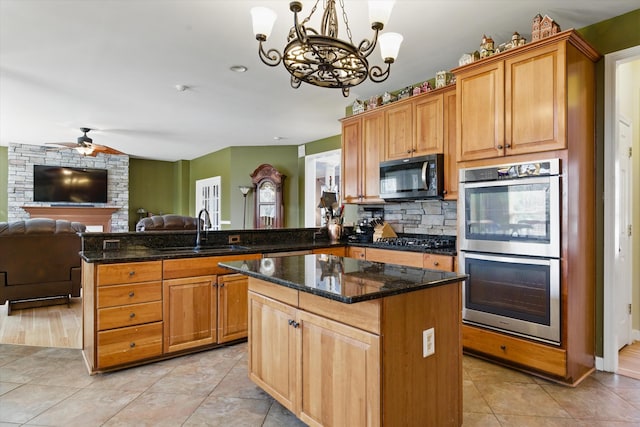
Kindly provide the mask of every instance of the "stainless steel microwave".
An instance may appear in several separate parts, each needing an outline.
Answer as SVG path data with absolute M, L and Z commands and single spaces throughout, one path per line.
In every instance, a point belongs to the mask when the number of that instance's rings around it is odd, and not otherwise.
M 385 161 L 380 163 L 380 197 L 385 200 L 396 201 L 402 201 L 432 199 L 439 199 L 443 198 L 444 182 L 444 161 L 443 154 L 434 154 L 398 160 Z

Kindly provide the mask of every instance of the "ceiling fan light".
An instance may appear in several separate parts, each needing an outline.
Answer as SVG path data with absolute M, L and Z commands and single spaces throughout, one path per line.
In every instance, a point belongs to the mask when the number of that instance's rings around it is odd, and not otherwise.
M 400 46 L 403 40 L 403 36 L 399 33 L 387 32 L 379 36 L 379 40 L 380 50 L 382 58 L 385 62 L 394 62 L 397 57 L 399 52 Z
M 371 0 L 368 2 L 369 14 L 369 21 L 372 25 L 375 23 L 380 23 L 386 25 L 390 17 L 393 6 L 394 6 L 395 0 Z
M 94 148 L 92 145 L 85 145 L 83 146 L 74 147 L 79 153 L 85 156 L 93 154 Z
M 268 8 L 264 7 L 253 7 L 250 11 L 252 18 L 253 30 L 256 37 L 260 36 L 264 36 L 265 40 L 269 37 L 272 31 L 277 15 L 274 11 Z

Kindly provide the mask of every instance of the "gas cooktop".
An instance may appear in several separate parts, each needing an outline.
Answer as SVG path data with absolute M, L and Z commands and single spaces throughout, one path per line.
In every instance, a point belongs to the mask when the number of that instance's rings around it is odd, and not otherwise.
M 425 235 L 423 236 L 405 236 L 381 238 L 372 243 L 382 246 L 393 246 L 410 247 L 432 249 L 456 249 L 456 238 L 452 236 L 441 236 Z

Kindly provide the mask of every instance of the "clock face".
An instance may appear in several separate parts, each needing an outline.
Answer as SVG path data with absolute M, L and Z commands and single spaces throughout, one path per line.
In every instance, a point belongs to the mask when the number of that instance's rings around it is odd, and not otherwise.
M 276 192 L 275 185 L 271 182 L 267 181 L 262 184 L 259 189 L 259 199 L 260 203 L 275 203 L 275 198 Z

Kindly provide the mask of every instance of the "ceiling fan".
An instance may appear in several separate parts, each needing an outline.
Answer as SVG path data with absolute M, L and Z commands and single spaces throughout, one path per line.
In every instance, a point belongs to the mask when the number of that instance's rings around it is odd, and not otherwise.
M 77 143 L 70 142 L 68 143 L 64 142 L 60 143 L 47 143 L 49 144 L 56 145 L 68 148 L 73 148 L 81 154 L 85 156 L 90 156 L 95 157 L 98 153 L 119 155 L 125 153 L 104 145 L 94 144 L 92 139 L 86 135 L 92 129 L 90 128 L 83 127 L 79 129 L 83 132 L 83 135 L 77 138 Z

